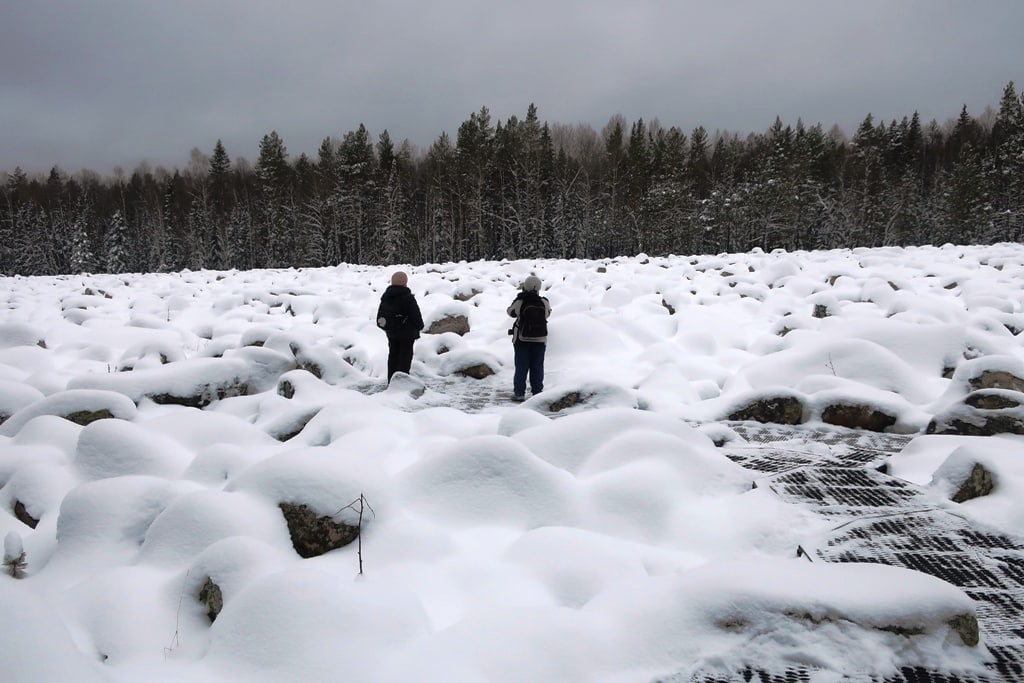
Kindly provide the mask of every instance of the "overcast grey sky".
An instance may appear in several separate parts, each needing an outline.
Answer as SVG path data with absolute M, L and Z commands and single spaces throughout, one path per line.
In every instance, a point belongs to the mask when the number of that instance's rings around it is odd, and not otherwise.
M 374 139 L 384 129 L 425 149 L 445 130 L 453 136 L 470 113 L 486 105 L 496 120 L 523 115 L 532 101 L 548 123 L 589 123 L 599 131 L 615 113 L 690 130 L 697 125 L 740 132 L 765 131 L 773 121 L 840 124 L 849 134 L 869 112 L 886 121 L 919 111 L 925 121 L 955 118 L 964 103 L 974 115 L 996 104 L 1008 80 L 1024 87 L 1024 0 L 734 0 L 418 0 L 0 0 L 0 170 L 46 171 L 54 164 L 71 173 L 86 167 L 107 175 L 116 165 L 129 172 L 145 159 L 151 166 L 186 167 L 193 146 L 208 154 L 221 138 L 230 156 L 255 160 L 261 137 L 276 129 L 294 159 L 303 151 L 313 157 L 324 137 L 339 137 L 364 122 Z

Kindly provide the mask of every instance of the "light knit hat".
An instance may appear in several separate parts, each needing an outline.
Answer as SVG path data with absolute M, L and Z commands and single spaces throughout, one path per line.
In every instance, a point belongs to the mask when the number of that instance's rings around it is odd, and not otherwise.
M 407 286 L 408 280 L 408 276 L 405 272 L 401 271 L 396 271 L 391 278 L 391 284 L 397 286 Z
M 538 276 L 530 275 L 523 281 L 522 290 L 528 292 L 539 292 L 542 282 Z

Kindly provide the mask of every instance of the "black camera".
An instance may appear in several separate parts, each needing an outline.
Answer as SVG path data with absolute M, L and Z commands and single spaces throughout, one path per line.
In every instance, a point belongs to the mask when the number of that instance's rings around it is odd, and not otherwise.
M 507 334 L 509 335 L 513 335 L 513 330 L 514 329 L 510 328 L 507 330 Z

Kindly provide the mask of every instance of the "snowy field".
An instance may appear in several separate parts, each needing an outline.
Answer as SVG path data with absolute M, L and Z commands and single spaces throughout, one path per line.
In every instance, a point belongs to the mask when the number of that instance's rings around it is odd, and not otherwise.
M 0 677 L 9 681 L 247 681 L 639 682 L 754 664 L 775 670 L 803 664 L 822 682 L 924 664 L 944 670 L 978 671 L 988 655 L 985 645 L 965 645 L 948 624 L 976 607 L 960 589 L 924 574 L 883 565 L 808 563 L 793 549 L 825 532 L 823 519 L 775 497 L 715 446 L 728 416 L 762 398 L 798 398 L 802 423 L 818 427 L 832 404 L 865 405 L 891 417 L 887 432 L 920 435 L 891 462 L 893 474 L 934 490 L 936 504 L 1012 534 L 1024 528 L 1024 442 L 1021 437 L 924 435 L 930 422 L 964 399 L 971 379 L 990 369 L 1024 377 L 1024 246 L 998 245 L 579 261 L 480 262 L 406 268 L 427 324 L 464 315 L 470 331 L 426 334 L 417 342 L 412 375 L 385 389 L 386 341 L 372 319 L 392 269 L 347 266 L 306 270 L 0 279 L 0 525 L 8 561 L 24 555 L 23 578 L 0 577 Z M 545 392 L 519 405 L 511 403 L 512 351 L 505 308 L 531 272 L 541 277 L 552 306 Z M 362 530 L 359 541 L 306 559 L 297 553 L 281 504 L 297 505 Z M 959 505 L 948 501 L 951 477 L 976 460 L 996 474 L 994 493 Z M 472 391 L 494 397 L 488 406 L 462 401 Z M 469 367 L 496 372 L 480 380 L 458 374 Z

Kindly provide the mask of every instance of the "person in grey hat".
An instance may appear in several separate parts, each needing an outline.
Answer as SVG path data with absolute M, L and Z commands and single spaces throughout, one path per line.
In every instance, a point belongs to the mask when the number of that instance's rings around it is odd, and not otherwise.
M 424 325 L 418 303 L 408 286 L 408 274 L 397 270 L 392 276 L 390 285 L 382 295 L 377 314 L 377 325 L 386 332 L 389 348 L 387 377 L 389 383 L 396 372 L 410 373 L 413 357 L 413 348 L 415 340 L 419 337 Z
M 520 402 L 525 400 L 526 383 L 528 378 L 532 394 L 536 395 L 543 391 L 544 375 L 544 364 L 547 336 L 547 320 L 552 312 L 548 299 L 540 295 L 542 282 L 538 276 L 530 275 L 523 281 L 520 292 L 507 310 L 508 314 L 516 320 L 509 332 L 513 339 L 515 368 L 513 383 L 513 400 Z

